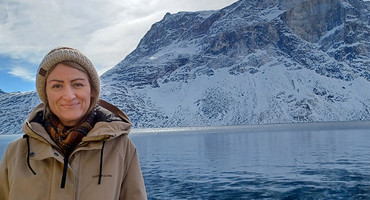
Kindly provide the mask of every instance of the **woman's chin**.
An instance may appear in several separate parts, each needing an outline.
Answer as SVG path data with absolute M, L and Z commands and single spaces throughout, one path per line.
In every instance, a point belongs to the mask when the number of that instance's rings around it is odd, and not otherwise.
M 81 119 L 83 115 L 65 115 L 61 117 L 59 117 L 59 118 L 63 125 L 66 126 L 73 126 L 77 124 Z

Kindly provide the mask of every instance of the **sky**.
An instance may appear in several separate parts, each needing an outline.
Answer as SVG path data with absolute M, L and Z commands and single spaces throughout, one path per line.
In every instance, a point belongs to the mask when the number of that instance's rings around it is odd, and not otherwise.
M 22 92 L 35 90 L 35 80 L 37 68 L 43 58 L 51 49 L 61 46 L 69 46 L 80 50 L 90 58 L 100 75 L 109 69 L 113 67 L 135 49 L 141 39 L 154 23 L 160 21 L 167 12 L 174 13 L 185 11 L 218 10 L 232 4 L 238 0 L 131 0 L 92 0 L 86 1 L 64 0 L 45 0 L 36 2 L 27 0 L 0 0 L 0 90 L 7 92 Z

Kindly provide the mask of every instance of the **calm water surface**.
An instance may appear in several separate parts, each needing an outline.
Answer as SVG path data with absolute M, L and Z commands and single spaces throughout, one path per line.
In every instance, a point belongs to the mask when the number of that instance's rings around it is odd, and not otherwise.
M 354 130 L 321 130 L 269 131 L 244 131 L 240 129 L 225 128 L 221 130 L 191 130 L 171 131 L 135 132 L 130 136 L 137 147 L 149 199 L 274 199 L 370 199 L 370 129 Z M 14 137 L 10 136 L 0 136 L 0 159 L 6 145 Z
M 131 136 L 138 149 L 141 161 L 149 199 L 370 199 L 370 130 L 326 130 L 324 131 L 291 131 L 269 132 L 241 132 L 193 133 L 159 134 Z

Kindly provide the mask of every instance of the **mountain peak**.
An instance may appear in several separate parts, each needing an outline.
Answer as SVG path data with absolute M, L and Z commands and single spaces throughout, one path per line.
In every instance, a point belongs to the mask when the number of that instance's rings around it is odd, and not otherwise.
M 369 101 L 369 95 L 361 96 L 352 96 L 354 91 L 358 90 L 354 85 L 369 88 L 369 32 L 369 20 L 362 20 L 368 18 L 369 8 L 361 0 L 327 0 L 323 1 L 315 0 L 263 0 L 261 1 L 239 1 L 225 8 L 216 11 L 182 12 L 175 14 L 166 14 L 162 21 L 155 23 L 141 41 L 136 50 L 114 68 L 102 76 L 103 84 L 117 89 L 124 84 L 126 92 L 119 97 L 125 100 L 136 99 L 136 114 L 133 114 L 133 121 L 137 121 L 137 126 L 177 126 L 206 125 L 232 125 L 250 123 L 271 123 L 349 120 L 369 119 L 369 106 L 361 103 Z M 129 107 L 128 103 L 118 101 L 122 108 Z M 120 80 L 118 84 L 111 80 Z

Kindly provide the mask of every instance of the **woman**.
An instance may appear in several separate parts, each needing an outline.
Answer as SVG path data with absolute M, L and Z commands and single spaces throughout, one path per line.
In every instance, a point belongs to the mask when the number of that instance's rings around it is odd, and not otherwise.
M 9 145 L 0 165 L 0 200 L 15 199 L 33 199 L 37 200 L 46 199 L 76 199 L 80 200 L 103 199 L 127 199 L 134 200 L 147 198 L 143 179 L 135 147 L 128 136 L 131 126 L 129 119 L 123 112 L 111 104 L 99 99 L 100 89 L 100 82 L 98 74 L 89 59 L 78 50 L 66 47 L 55 48 L 47 54 L 40 64 L 36 78 L 36 86 L 39 97 L 43 103 L 38 106 L 32 111 L 23 124 L 24 137 L 13 142 Z

